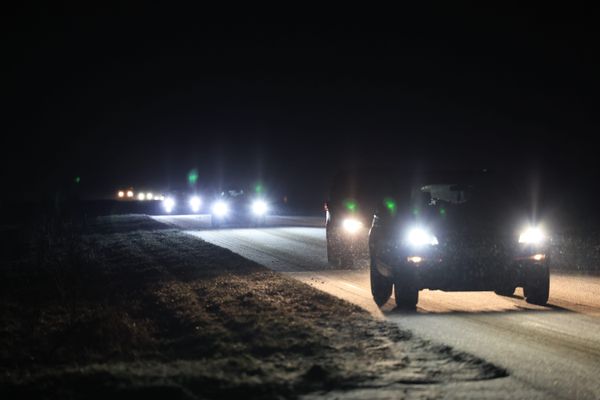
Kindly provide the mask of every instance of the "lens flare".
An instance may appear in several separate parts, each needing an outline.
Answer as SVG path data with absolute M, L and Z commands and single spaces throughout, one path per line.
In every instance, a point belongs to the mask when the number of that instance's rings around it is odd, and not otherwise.
M 192 196 L 189 201 L 190 208 L 192 211 L 192 212 L 196 213 L 200 210 L 201 204 L 201 200 L 199 196 Z
M 252 204 L 252 212 L 256 215 L 260 216 L 265 215 L 268 209 L 268 206 L 266 202 L 262 200 L 255 200 Z
M 343 220 L 342 225 L 343 229 L 349 233 L 353 234 L 357 232 L 363 225 L 363 223 L 357 219 L 353 218 L 347 218 Z
M 545 241 L 546 237 L 545 233 L 541 228 L 535 227 L 529 227 L 522 232 L 519 237 L 518 242 L 524 244 L 539 244 Z
M 417 247 L 428 245 L 438 245 L 438 241 L 436 237 L 422 228 L 414 228 L 409 231 L 407 238 L 408 243 L 412 246 Z
M 221 217 L 226 216 L 229 212 L 229 207 L 227 203 L 223 201 L 217 201 L 213 204 L 212 208 L 213 214 L 214 214 L 219 217 Z
M 172 212 L 174 208 L 176 203 L 174 199 L 172 197 L 168 197 L 163 200 L 163 206 L 165 210 L 167 213 L 171 213 Z

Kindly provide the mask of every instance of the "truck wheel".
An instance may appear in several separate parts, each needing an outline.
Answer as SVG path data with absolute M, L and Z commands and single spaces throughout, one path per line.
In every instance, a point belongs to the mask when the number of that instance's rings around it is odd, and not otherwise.
M 547 303 L 549 296 L 549 267 L 545 265 L 543 266 L 532 266 L 530 271 L 528 272 L 526 281 L 523 287 L 525 299 L 528 303 L 540 305 L 544 305 Z
M 346 243 L 333 231 L 328 231 L 326 239 L 327 241 L 327 251 L 328 261 L 330 265 L 338 267 L 349 268 L 354 265 L 354 256 L 351 243 Z
M 372 256 L 370 267 L 370 274 L 371 290 L 373 298 L 376 304 L 380 307 L 384 305 L 388 301 L 391 296 L 393 287 L 393 283 L 391 279 L 381 274 L 377 269 L 374 258 Z
M 341 259 L 338 248 L 331 237 L 330 238 L 328 234 L 327 241 L 327 255 L 328 263 L 333 266 L 339 266 L 341 261 Z
M 409 310 L 414 310 L 418 301 L 418 297 L 419 291 L 411 282 L 403 281 L 397 281 L 394 285 L 394 290 L 395 300 L 397 307 L 402 309 Z

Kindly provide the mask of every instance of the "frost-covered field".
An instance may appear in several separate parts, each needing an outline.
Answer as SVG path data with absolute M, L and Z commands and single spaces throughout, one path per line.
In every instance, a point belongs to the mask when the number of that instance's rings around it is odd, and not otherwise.
M 101 217 L 84 229 L 58 224 L 45 224 L 31 231 L 19 254 L 11 253 L 10 262 L 3 263 L 0 279 L 0 362 L 3 366 L 0 382 L 0 395 L 5 398 L 29 395 L 48 398 L 105 398 L 116 395 L 131 398 L 293 398 L 304 394 L 325 395 L 332 390 L 339 392 L 401 386 L 404 395 L 420 396 L 437 393 L 440 384 L 503 377 L 507 372 L 472 356 L 428 343 L 388 323 L 374 320 L 364 310 L 258 265 L 231 252 L 194 238 L 142 216 Z

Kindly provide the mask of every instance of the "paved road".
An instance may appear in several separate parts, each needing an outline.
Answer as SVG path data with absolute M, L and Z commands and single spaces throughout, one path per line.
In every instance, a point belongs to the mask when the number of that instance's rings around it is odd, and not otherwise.
M 469 352 L 508 369 L 511 377 L 501 383 L 506 388 L 508 397 L 583 399 L 600 399 L 600 277 L 552 273 L 550 300 L 547 307 L 529 305 L 523 299 L 520 290 L 515 297 L 501 297 L 489 292 L 448 292 L 421 290 L 417 313 L 397 313 L 390 302 L 380 310 L 372 301 L 366 264 L 351 270 L 334 270 L 326 264 L 325 235 L 321 219 L 292 217 L 275 217 L 268 222 L 271 227 L 256 229 L 208 229 L 210 220 L 205 217 L 175 216 L 162 216 L 155 219 L 176 226 L 192 235 L 226 248 L 275 270 L 288 274 L 319 289 L 361 306 L 378 318 L 384 318 L 429 339 Z M 497 395 L 499 382 L 489 382 Z

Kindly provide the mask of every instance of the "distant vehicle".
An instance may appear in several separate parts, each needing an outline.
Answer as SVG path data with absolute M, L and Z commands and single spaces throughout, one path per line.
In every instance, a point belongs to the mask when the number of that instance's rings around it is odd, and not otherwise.
M 419 290 L 428 288 L 449 291 L 494 291 L 500 295 L 511 296 L 517 287 L 523 287 L 526 301 L 535 304 L 546 304 L 549 293 L 549 272 L 548 237 L 542 225 L 530 220 L 522 194 L 526 191 L 501 182 L 486 174 L 462 174 L 436 173 L 403 182 L 395 181 L 393 207 L 383 201 L 376 208 L 369 239 L 370 274 L 372 294 L 375 302 L 380 306 L 387 302 L 394 290 L 396 304 L 400 307 L 414 308 L 418 301 Z
M 160 201 L 164 199 L 163 195 L 159 193 L 150 191 L 143 191 L 135 192 L 130 186 L 129 188 L 117 190 L 116 197 L 117 200 L 140 201 Z
M 197 214 L 203 211 L 203 198 L 195 192 L 172 191 L 166 195 L 162 195 L 161 198 L 163 209 L 167 214 Z
M 116 198 L 119 200 L 132 200 L 136 199 L 134 197 L 135 193 L 133 190 L 133 188 L 129 187 L 130 188 L 119 189 L 117 192 Z
M 390 187 L 389 178 L 378 170 L 361 170 L 357 171 L 345 170 L 337 173 L 333 179 L 330 190 L 328 199 L 325 204 L 327 255 L 329 264 L 336 266 L 350 267 L 354 265 L 356 260 L 362 256 L 368 256 L 368 234 L 375 211 L 381 200 L 390 200 L 386 197 L 384 188 Z
M 269 211 L 269 205 L 267 201 L 264 197 L 250 193 L 239 188 L 225 190 L 219 193 L 214 199 L 210 207 L 211 219 L 211 223 L 213 227 L 219 227 L 223 225 L 240 225 L 253 226 L 264 225 Z

